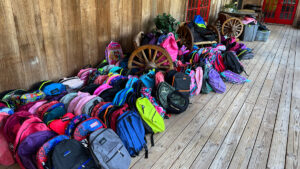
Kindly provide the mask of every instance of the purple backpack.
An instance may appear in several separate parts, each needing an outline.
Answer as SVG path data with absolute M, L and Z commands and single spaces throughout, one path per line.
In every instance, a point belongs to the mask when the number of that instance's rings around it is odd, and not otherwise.
M 208 72 L 209 79 L 208 77 L 208 81 L 211 86 L 216 93 L 224 93 L 226 90 L 226 86 L 219 74 L 215 69 L 210 69 L 209 74 Z
M 226 70 L 221 73 L 219 74 L 222 76 L 224 80 L 229 82 L 231 83 L 238 84 L 242 84 L 246 82 L 247 82 L 251 81 L 246 78 L 240 75 L 229 70 Z
M 24 167 L 25 166 L 27 167 L 25 168 L 36 169 L 37 169 L 36 162 L 36 154 L 40 147 L 47 141 L 56 136 L 56 133 L 52 131 L 39 131 L 28 136 L 22 141 L 18 148 L 18 150 L 17 152 L 20 159 Z

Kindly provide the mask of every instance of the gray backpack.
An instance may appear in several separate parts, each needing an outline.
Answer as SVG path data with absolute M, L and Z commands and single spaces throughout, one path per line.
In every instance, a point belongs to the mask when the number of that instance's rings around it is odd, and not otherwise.
M 65 95 L 65 96 L 60 99 L 60 102 L 64 104 L 65 106 L 66 111 L 67 109 L 69 105 L 69 104 L 72 100 L 73 99 L 77 96 L 77 93 L 73 92 L 71 93 L 69 93 Z
M 92 155 L 95 161 L 100 168 L 109 169 L 128 169 L 130 165 L 131 161 L 131 158 L 129 154 L 118 135 L 111 129 L 107 128 L 102 128 L 90 134 L 89 139 L 90 146 L 89 147 Z

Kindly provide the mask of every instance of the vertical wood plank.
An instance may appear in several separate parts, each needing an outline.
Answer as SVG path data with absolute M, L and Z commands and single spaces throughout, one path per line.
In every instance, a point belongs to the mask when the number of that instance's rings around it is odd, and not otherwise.
M 89 59 L 86 55 L 82 53 L 83 49 L 82 44 L 82 39 L 81 18 L 80 13 L 81 15 L 80 6 L 80 0 L 63 0 L 65 1 L 61 1 L 62 17 L 62 21 L 64 32 L 64 37 L 66 41 L 66 59 L 67 63 L 73 63 L 71 64 L 67 64 L 67 73 L 70 74 L 74 74 L 78 72 L 80 68 L 84 66 L 89 63 Z
M 53 1 L 45 0 L 40 0 L 39 2 L 41 17 L 42 27 L 44 39 L 44 43 L 46 54 L 46 58 L 47 64 L 43 66 L 45 66 L 49 75 L 49 79 L 56 79 L 61 77 L 67 74 L 67 63 L 69 63 L 69 68 L 74 64 L 66 59 L 66 53 L 66 42 L 65 42 L 62 17 L 61 0 L 51 0 Z
M 10 89 L 19 87 L 23 85 L 24 77 L 22 75 L 24 71 L 19 49 L 18 44 L 13 13 L 10 0 L 2 0 L 0 3 L 0 38 L 4 43 L 0 42 L 0 70 L 1 74 L 0 79 L 1 83 L 0 84 L 0 90 L 2 91 Z
M 81 16 L 80 14 L 81 20 L 82 40 L 82 56 L 86 58 L 84 64 L 90 64 L 94 65 L 94 64 L 99 62 L 100 61 L 98 44 L 97 41 L 97 31 L 96 16 L 97 18 L 96 11 L 96 2 L 95 0 L 91 0 L 87 2 L 86 0 L 80 0 L 80 4 Z

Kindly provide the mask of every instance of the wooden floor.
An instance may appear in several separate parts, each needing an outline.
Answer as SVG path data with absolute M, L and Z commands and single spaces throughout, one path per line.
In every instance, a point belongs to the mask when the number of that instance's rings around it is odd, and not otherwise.
M 271 30 L 271 36 L 267 42 L 245 42 L 247 46 L 254 49 L 255 56 L 253 60 L 243 61 L 251 82 L 241 85 L 233 85 L 226 82 L 227 88 L 226 93 L 222 94 L 211 93 L 206 95 L 195 96 L 191 100 L 192 103 L 186 112 L 172 117 L 166 121 L 166 131 L 155 135 L 155 146 L 149 148 L 149 159 L 144 159 L 143 152 L 137 157 L 132 159 L 131 168 L 135 169 L 158 168 L 156 169 L 179 168 L 194 168 L 198 169 L 203 168 L 228 168 L 232 169 L 249 168 L 255 169 L 262 168 L 286 168 L 290 169 L 295 168 L 300 168 L 300 31 L 289 26 L 267 25 Z

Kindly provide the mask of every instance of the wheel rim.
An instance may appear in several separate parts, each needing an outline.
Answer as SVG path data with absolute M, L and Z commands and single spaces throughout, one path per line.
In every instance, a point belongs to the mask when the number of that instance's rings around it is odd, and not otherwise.
M 236 38 L 240 36 L 242 34 L 243 30 L 243 25 L 241 20 L 237 18 L 233 17 L 229 19 L 224 22 L 222 26 L 222 34 L 227 36 L 231 37 L 235 36 Z
M 131 69 L 138 69 L 139 71 L 138 73 L 144 72 L 144 71 L 155 68 L 167 71 L 173 69 L 173 64 L 172 60 L 170 56 L 166 50 L 158 46 L 154 45 L 144 45 L 134 50 L 129 59 L 128 64 L 128 68 Z
M 180 40 L 181 45 L 185 45 L 191 52 L 192 48 L 193 50 L 194 40 L 191 30 L 186 26 L 182 26 L 178 29 L 177 33 Z

